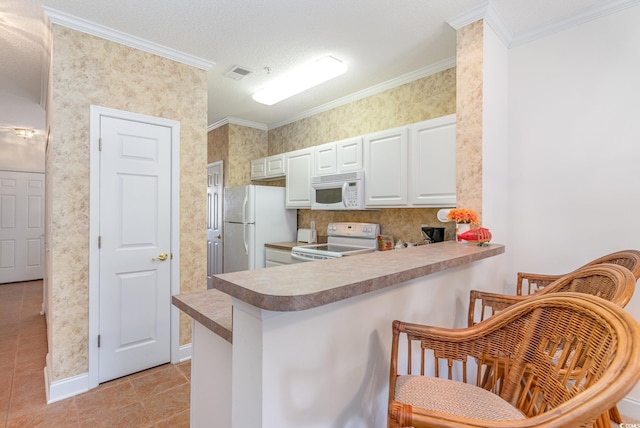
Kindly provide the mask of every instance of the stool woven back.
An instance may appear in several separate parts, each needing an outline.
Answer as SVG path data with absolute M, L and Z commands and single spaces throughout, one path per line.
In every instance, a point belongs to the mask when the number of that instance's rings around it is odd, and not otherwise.
M 640 377 L 640 359 L 636 358 L 640 347 L 640 328 L 635 320 L 619 307 L 600 298 L 582 293 L 569 292 L 530 297 L 481 323 L 464 329 L 447 329 L 394 321 L 390 373 L 389 402 L 389 427 L 412 426 L 417 428 L 426 426 L 519 427 L 531 426 L 560 427 L 592 426 L 593 422 L 632 389 Z M 464 415 L 467 410 L 475 412 L 472 407 L 486 407 L 481 398 L 468 399 L 469 395 L 453 394 L 446 400 L 447 408 L 422 408 L 397 399 L 405 393 L 397 390 L 398 385 L 411 385 L 413 380 L 421 381 L 421 391 L 428 391 L 434 377 L 445 378 L 445 384 L 455 391 L 461 382 L 476 378 L 484 360 L 503 363 L 502 384 L 499 396 L 475 386 L 480 395 L 497 397 L 510 408 L 516 409 L 520 417 L 506 416 L 507 420 L 485 420 Z M 438 381 L 439 394 L 447 394 Z M 505 407 L 488 400 L 497 409 Z M 479 361 L 479 370 L 470 361 Z M 399 351 L 404 359 L 400 365 Z

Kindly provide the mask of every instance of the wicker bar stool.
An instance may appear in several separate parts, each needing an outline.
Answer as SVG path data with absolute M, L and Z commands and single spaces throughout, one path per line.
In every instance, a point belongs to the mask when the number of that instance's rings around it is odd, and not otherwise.
M 569 292 L 533 296 L 510 307 L 480 324 L 462 329 L 449 329 L 394 321 L 391 353 L 388 416 L 388 428 L 412 426 L 417 427 L 589 427 L 632 389 L 640 378 L 640 326 L 631 316 L 618 306 L 601 298 L 582 293 Z M 481 370 L 470 361 L 481 361 L 488 356 L 505 360 L 503 384 L 499 395 L 466 382 Z M 562 348 L 560 358 L 556 353 Z
M 633 274 L 637 280 L 640 279 L 640 251 L 634 250 L 624 250 L 612 253 L 596 259 L 580 267 L 579 269 L 604 263 L 611 263 L 620 265 L 629 269 Z M 547 285 L 565 275 L 548 275 L 533 273 L 518 272 L 517 276 L 516 293 L 517 295 L 527 294 L 532 294 Z
M 617 264 L 604 263 L 585 267 L 558 278 L 545 287 L 538 290 L 534 295 L 541 295 L 559 292 L 572 291 L 594 295 L 610 301 L 619 306 L 624 308 L 633 295 L 637 280 L 629 269 Z M 477 290 L 471 290 L 468 312 L 468 326 L 474 325 L 514 304 L 532 297 L 533 295 L 508 295 Z
M 575 291 L 595 295 L 611 301 L 621 307 L 625 307 L 633 295 L 635 284 L 640 274 L 640 251 L 629 250 L 611 254 L 596 260 L 577 270 L 553 281 L 538 289 L 534 295 L 566 291 Z M 522 300 L 530 297 L 532 295 L 516 296 L 471 290 L 468 312 L 468 326 L 472 325 Z M 488 389 L 494 386 L 491 376 L 499 376 L 499 370 L 495 371 L 488 369 L 480 384 Z M 609 418 L 617 423 L 621 423 L 622 419 L 616 404 L 609 411 Z M 610 427 L 610 423 L 604 422 L 601 427 L 606 428 Z M 618 262 L 615 264 L 605 263 L 604 260 Z M 479 316 L 475 313 L 479 308 Z M 544 276 L 548 279 L 553 276 Z

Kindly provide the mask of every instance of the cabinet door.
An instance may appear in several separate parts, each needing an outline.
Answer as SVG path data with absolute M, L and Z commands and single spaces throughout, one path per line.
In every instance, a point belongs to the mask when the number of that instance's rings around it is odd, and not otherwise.
M 268 267 L 290 264 L 292 263 L 291 255 L 290 251 L 283 250 L 270 248 L 265 248 L 265 266 Z
M 364 144 L 365 194 L 365 205 L 369 207 L 386 206 L 407 206 L 407 142 L 408 128 L 403 127 L 388 130 L 364 136 Z
M 328 143 L 314 147 L 314 170 L 313 175 L 317 176 L 329 174 L 333 174 L 337 172 L 336 165 L 336 143 Z
M 311 208 L 311 179 L 313 163 L 313 148 L 309 148 L 286 153 L 286 208 Z
M 266 178 L 266 158 L 256 159 L 251 161 L 251 180 L 258 180 Z
M 363 158 L 362 137 L 357 137 L 339 141 L 335 143 L 336 148 L 337 168 L 337 172 L 340 173 L 361 170 L 363 167 Z
M 285 177 L 285 165 L 284 154 L 279 154 L 277 155 L 273 155 L 266 158 L 266 177 L 270 178 Z
M 411 205 L 430 206 L 451 206 L 456 204 L 456 115 L 449 115 L 415 124 L 410 126 L 410 172 L 409 177 L 410 201 Z

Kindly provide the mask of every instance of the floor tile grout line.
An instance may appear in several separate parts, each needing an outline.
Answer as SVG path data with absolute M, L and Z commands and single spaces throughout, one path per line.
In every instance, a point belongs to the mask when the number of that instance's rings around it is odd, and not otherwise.
M 15 345 L 15 352 L 13 360 L 13 367 L 11 373 L 11 382 L 9 390 L 9 396 L 7 402 L 6 408 L 6 412 L 4 424 L 5 427 L 8 426 L 10 414 L 11 404 L 15 397 L 13 393 L 15 381 L 18 361 L 18 352 L 20 341 L 20 335 L 18 332 Z M 21 302 L 24 291 L 24 285 L 20 287 L 22 287 Z
M 146 415 L 151 424 L 151 427 L 154 427 L 156 424 L 153 418 L 151 413 L 147 408 L 144 401 L 133 384 L 129 378 L 129 381 L 132 385 L 136 394 L 136 396 Z
M 26 300 L 33 300 L 36 294 L 28 290 L 29 283 L 23 283 L 19 285 L 20 291 L 15 293 L 11 298 L 15 302 L 15 306 L 19 306 L 19 311 L 17 315 L 19 319 L 19 332 L 16 332 L 16 341 L 13 356 L 13 366 L 11 372 L 11 386 L 4 420 L 0 420 L 0 425 L 8 426 L 9 422 L 24 417 L 25 413 L 21 410 L 16 413 L 11 413 L 12 400 L 16 398 L 13 390 L 16 382 L 15 377 L 18 368 L 23 361 L 20 359 L 18 350 L 21 343 L 41 334 L 39 333 L 32 334 L 37 330 L 36 326 L 28 330 L 33 333 L 25 335 L 21 331 L 27 319 L 39 313 L 40 309 L 34 308 L 30 303 L 26 303 Z M 126 380 L 135 393 L 135 400 L 142 408 L 151 428 L 155 427 L 160 423 L 167 421 L 185 412 L 190 412 L 190 405 L 185 409 L 166 416 L 160 420 L 155 420 L 151 412 L 145 404 L 145 401 L 135 388 L 131 375 L 125 376 Z M 174 388 L 185 387 L 190 391 L 190 386 L 191 382 L 187 373 L 180 367 L 183 363 L 173 364 L 169 363 L 167 369 L 171 366 L 180 374 L 180 381 L 178 385 L 173 386 L 155 394 L 150 395 L 146 397 L 147 400 L 154 400 L 153 397 L 170 390 Z M 75 422 L 74 426 L 81 427 L 82 415 L 78 403 L 77 396 L 66 399 L 71 401 L 70 405 L 72 409 L 67 422 Z M 45 402 L 44 405 L 30 411 L 34 413 L 47 414 L 47 405 Z M 40 326 L 44 331 L 44 342 L 46 347 L 47 336 L 46 327 L 46 317 L 45 322 Z M 39 287 L 42 287 L 42 281 L 40 281 Z M 0 326 L 4 320 L 0 320 Z M 96 391 L 99 397 L 100 391 Z M 29 312 L 38 309 L 33 313 Z M 150 405 L 152 401 L 147 401 Z M 86 393 L 90 394 L 91 390 Z

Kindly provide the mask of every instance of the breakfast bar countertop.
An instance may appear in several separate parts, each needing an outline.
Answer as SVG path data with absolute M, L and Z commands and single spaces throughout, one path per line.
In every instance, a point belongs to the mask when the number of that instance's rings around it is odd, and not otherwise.
M 411 247 L 398 250 L 385 251 L 332 259 L 215 275 L 213 279 L 213 288 L 256 307 L 265 310 L 286 312 L 310 309 L 377 290 L 420 277 L 504 253 L 505 249 L 503 245 L 493 244 L 482 246 L 467 243 L 461 244 L 454 241 L 446 241 L 441 243 Z
M 427 275 L 505 253 L 504 245 L 494 244 L 483 246 L 446 241 L 440 243 L 395 250 L 370 253 L 313 262 L 309 262 L 216 275 L 212 278 L 215 289 L 173 296 L 172 303 L 179 309 L 227 341 L 232 343 L 232 297 L 261 309 L 284 312 L 305 310 L 343 300 Z
M 213 289 L 204 291 L 171 296 L 173 305 L 210 330 L 230 343 L 232 343 L 232 304 L 230 296 L 217 290 Z

